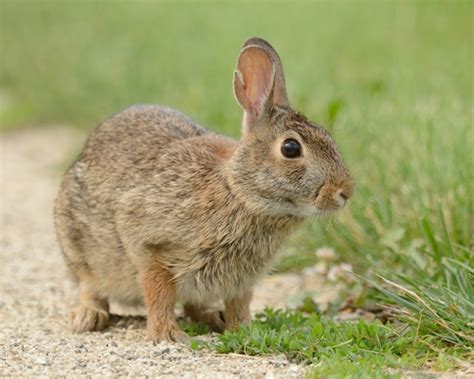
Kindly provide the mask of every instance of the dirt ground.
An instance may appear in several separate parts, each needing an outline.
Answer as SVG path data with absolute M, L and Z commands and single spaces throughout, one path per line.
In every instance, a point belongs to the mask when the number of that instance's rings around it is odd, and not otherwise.
M 76 300 L 77 290 L 67 277 L 57 243 L 52 221 L 52 205 L 56 191 L 66 164 L 81 145 L 85 136 L 78 132 L 60 128 L 45 129 L 29 129 L 1 135 L 1 227 L 0 246 L 1 250 L 0 351 L 0 376 L 32 376 L 43 375 L 54 376 L 115 375 L 175 377 L 211 377 L 246 378 L 253 377 L 280 378 L 303 377 L 305 368 L 288 362 L 284 356 L 261 357 L 248 357 L 237 355 L 219 355 L 214 353 L 192 351 L 185 346 L 164 343 L 157 345 L 145 341 L 145 320 L 140 317 L 114 317 L 111 326 L 104 332 L 75 335 L 69 332 L 66 323 L 68 309 Z M 300 276 L 288 275 L 267 278 L 257 290 L 252 307 L 255 312 L 266 306 L 284 306 L 289 294 L 298 292 L 302 284 Z M 124 313 L 123 309 L 112 305 L 112 313 Z M 142 310 L 130 310 L 139 315 Z

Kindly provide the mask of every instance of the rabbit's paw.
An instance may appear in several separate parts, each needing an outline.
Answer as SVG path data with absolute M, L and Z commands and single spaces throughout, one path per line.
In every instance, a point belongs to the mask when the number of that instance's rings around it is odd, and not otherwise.
M 80 333 L 90 331 L 99 331 L 104 329 L 108 324 L 109 318 L 109 314 L 105 310 L 97 309 L 90 308 L 82 305 L 80 305 L 73 309 L 69 317 L 69 324 L 72 331 L 76 333 Z
M 251 321 L 246 319 L 247 320 L 235 320 L 231 322 L 227 323 L 225 329 L 231 331 L 235 330 L 240 328 L 241 326 L 248 325 L 252 322 Z
M 230 331 L 235 330 L 239 328 L 244 325 L 249 325 L 251 322 L 251 318 L 249 313 L 246 312 L 242 314 L 226 314 L 226 322 L 225 329 Z
M 150 331 L 149 329 L 148 335 L 148 339 L 155 343 L 158 343 L 163 341 L 167 342 L 186 343 L 190 337 L 186 333 L 182 331 L 177 327 L 165 329 Z

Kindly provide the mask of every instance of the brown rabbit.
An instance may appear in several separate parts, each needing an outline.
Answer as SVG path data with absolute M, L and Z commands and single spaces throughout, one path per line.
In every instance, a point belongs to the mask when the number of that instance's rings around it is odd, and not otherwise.
M 181 341 L 187 337 L 179 328 L 174 315 L 175 301 L 182 300 L 185 304 L 185 313 L 196 321 L 207 322 L 213 330 L 231 329 L 251 320 L 249 305 L 254 284 L 270 268 L 278 248 L 286 236 L 308 216 L 334 211 L 344 206 L 353 193 L 353 179 L 328 132 L 289 107 L 281 60 L 269 43 L 259 38 L 251 38 L 246 41 L 239 55 L 233 82 L 235 98 L 244 110 L 242 139 L 237 141 L 211 132 L 177 111 L 160 106 L 148 105 L 132 106 L 102 123 L 89 137 L 79 158 L 65 175 L 55 206 L 57 233 L 67 265 L 80 285 L 80 305 L 71 312 L 70 323 L 75 332 L 102 330 L 107 324 L 109 299 L 130 303 L 145 303 L 148 315 L 147 326 L 149 338 L 154 341 L 168 340 Z M 225 303 L 225 313 L 211 311 L 209 305 L 220 299 Z

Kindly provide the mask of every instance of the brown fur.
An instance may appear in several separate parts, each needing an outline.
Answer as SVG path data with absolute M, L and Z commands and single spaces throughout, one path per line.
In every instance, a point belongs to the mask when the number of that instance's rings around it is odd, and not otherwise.
M 271 266 L 277 250 L 284 238 L 308 216 L 338 210 L 353 193 L 353 181 L 333 141 L 327 132 L 292 109 L 287 102 L 282 68 L 277 53 L 265 42 L 255 38 L 242 51 L 240 61 L 246 64 L 243 74 L 238 64 L 234 88 L 237 99 L 244 109 L 244 133 L 240 142 L 216 134 L 200 126 L 179 112 L 160 106 L 133 106 L 106 120 L 89 137 L 79 158 L 66 174 L 56 201 L 55 216 L 58 236 L 67 265 L 81 285 L 81 306 L 74 316 L 73 329 L 77 331 L 95 330 L 105 326 L 104 317 L 97 321 L 97 315 L 107 314 L 106 301 L 113 299 L 130 303 L 146 303 L 149 335 L 152 340 L 182 340 L 172 313 L 175 300 L 180 299 L 189 304 L 184 308 L 191 317 L 206 321 L 221 330 L 224 322 L 218 313 L 209 311 L 208 306 L 219 299 L 225 302 L 225 328 L 233 328 L 250 319 L 249 306 L 252 286 Z M 280 145 L 287 137 L 299 140 L 304 153 L 299 159 L 287 159 L 280 154 Z M 265 59 L 270 59 L 258 70 L 249 69 Z M 82 286 L 87 286 L 90 295 L 82 299 Z M 258 83 L 258 90 L 249 90 L 250 83 Z M 272 95 L 278 93 L 278 103 Z
M 237 328 L 243 323 L 248 323 L 251 321 L 251 317 L 249 308 L 252 296 L 252 291 L 253 290 L 249 289 L 241 295 L 230 299 L 225 302 L 225 309 L 226 307 L 225 317 L 226 329 L 232 330 Z
M 155 263 L 151 263 L 139 271 L 141 274 L 141 282 L 144 294 L 144 300 L 147 310 L 148 318 L 147 323 L 148 335 L 151 340 L 155 342 L 163 340 L 171 340 L 177 342 L 185 341 L 185 334 L 180 331 L 174 315 L 174 308 L 176 300 L 176 290 L 173 275 L 165 268 L 161 264 Z

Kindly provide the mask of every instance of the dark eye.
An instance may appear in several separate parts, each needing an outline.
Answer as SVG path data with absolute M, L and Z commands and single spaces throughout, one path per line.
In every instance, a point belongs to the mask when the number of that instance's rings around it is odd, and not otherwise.
M 301 146 L 299 142 L 294 139 L 286 139 L 281 146 L 281 152 L 284 157 L 289 158 L 296 158 L 300 156 L 301 156 Z

